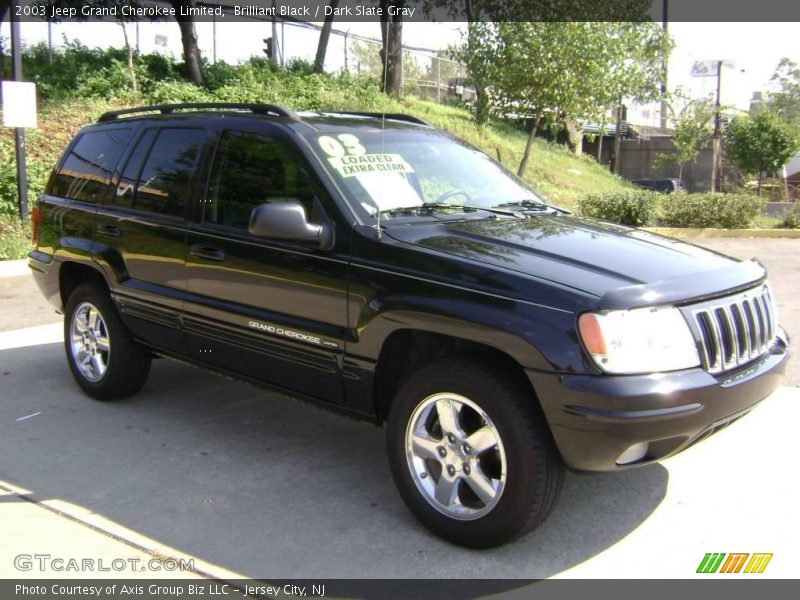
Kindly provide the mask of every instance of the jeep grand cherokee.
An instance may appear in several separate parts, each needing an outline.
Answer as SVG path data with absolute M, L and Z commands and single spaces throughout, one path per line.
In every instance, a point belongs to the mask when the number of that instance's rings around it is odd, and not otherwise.
M 542 523 L 556 502 L 565 467 L 581 472 L 615 471 L 659 460 L 681 451 L 747 413 L 777 387 L 788 356 L 787 339 L 780 327 L 765 271 L 755 260 L 741 262 L 691 245 L 630 228 L 579 217 L 549 205 L 534 189 L 474 148 L 409 116 L 334 112 L 296 113 L 274 105 L 160 105 L 108 113 L 79 132 L 67 147 L 33 213 L 35 245 L 29 262 L 41 291 L 63 316 L 66 358 L 77 384 L 92 398 L 113 401 L 142 388 L 153 356 L 171 357 L 258 384 L 271 386 L 376 424 L 386 424 L 388 456 L 397 487 L 410 510 L 432 531 L 458 544 L 482 548 L 504 543 Z

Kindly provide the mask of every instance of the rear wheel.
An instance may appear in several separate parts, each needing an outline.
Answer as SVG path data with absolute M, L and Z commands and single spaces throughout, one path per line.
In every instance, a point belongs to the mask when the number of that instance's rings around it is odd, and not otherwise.
M 83 284 L 75 289 L 68 299 L 64 322 L 64 338 L 66 355 L 73 376 L 85 393 L 98 400 L 112 400 L 133 394 L 143 386 L 149 373 L 150 357 L 148 350 L 135 341 L 121 320 L 107 292 L 95 284 Z
M 415 373 L 400 388 L 390 410 L 387 434 L 389 460 L 397 486 L 408 507 L 423 524 L 443 538 L 464 546 L 482 548 L 500 545 L 528 532 L 546 519 L 555 504 L 563 477 L 563 466 L 541 413 L 529 390 L 504 373 L 470 361 L 453 359 L 441 361 Z

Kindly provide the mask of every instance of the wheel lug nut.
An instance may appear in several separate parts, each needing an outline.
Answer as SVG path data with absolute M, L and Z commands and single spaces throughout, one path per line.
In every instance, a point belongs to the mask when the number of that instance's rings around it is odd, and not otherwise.
M 470 466 L 466 463 L 464 463 L 463 467 L 463 471 L 466 475 L 470 475 L 471 471 L 471 470 Z
M 420 478 L 425 479 L 427 477 L 427 473 L 425 472 L 421 472 L 420 474 Z
M 445 448 L 440 446 L 438 449 L 438 454 L 439 452 L 440 457 L 444 458 L 447 454 L 447 452 Z
M 468 443 L 467 445 L 466 443 L 462 445 L 462 450 L 464 454 L 469 455 L 471 451 L 471 448 Z
M 451 444 L 455 444 L 456 440 L 456 438 L 454 434 L 451 433 L 447 435 L 448 440 Z
M 447 471 L 448 473 L 451 477 L 455 475 L 455 469 L 452 465 L 448 465 L 447 467 Z

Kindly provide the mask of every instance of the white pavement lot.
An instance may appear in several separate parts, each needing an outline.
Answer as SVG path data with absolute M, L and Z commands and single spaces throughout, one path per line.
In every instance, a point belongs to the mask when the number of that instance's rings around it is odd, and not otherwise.
M 278 578 L 693 578 L 706 552 L 774 553 L 762 575 L 715 575 L 711 577 L 797 578 L 800 489 L 795 451 L 800 412 L 800 387 L 783 386 L 751 414 L 686 452 L 660 464 L 610 475 L 592 476 L 568 475 L 557 509 L 541 528 L 514 544 L 480 553 L 454 547 L 427 533 L 406 510 L 393 486 L 384 454 L 383 431 L 262 390 L 164 360 L 155 361 L 150 381 L 136 397 L 117 403 L 96 403 L 82 395 L 70 376 L 63 355 L 60 324 L 50 322 L 15 328 L 8 322 L 35 291 L 26 277 L 15 277 L 2 291 L 0 318 L 0 578 L 96 576 L 91 573 L 18 571 L 14 559 L 18 554 L 49 554 L 54 557 L 99 559 L 165 557 L 194 561 L 200 576 Z M 176 576 L 172 573 L 124 571 L 117 575 Z

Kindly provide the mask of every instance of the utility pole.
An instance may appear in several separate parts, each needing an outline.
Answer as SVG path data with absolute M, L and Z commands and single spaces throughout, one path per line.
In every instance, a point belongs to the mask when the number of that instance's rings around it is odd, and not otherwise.
M 47 22 L 48 52 L 48 65 L 52 65 L 52 23 L 49 19 Z
M 212 56 L 213 64 L 217 64 L 217 23 L 216 16 L 212 14 Z
M 667 113 L 668 111 L 667 101 L 668 79 L 668 56 L 665 55 L 662 60 L 661 70 L 662 68 L 661 88 L 660 127 L 665 130 L 668 125 Z M 662 0 L 662 27 L 665 37 L 668 35 L 668 0 Z
M 27 190 L 26 155 L 24 127 L 15 127 L 15 145 L 17 164 L 17 186 L 19 215 L 24 224 L 27 220 L 28 211 Z M 20 36 L 21 38 L 20 24 L 18 17 L 12 9 L 8 12 L 11 20 L 12 73 L 12 80 L 18 82 L 22 81 L 22 58 Z
M 349 28 L 344 34 L 344 65 L 345 71 L 349 73 L 348 54 L 348 37 L 350 30 Z
M 712 170 L 711 191 L 716 192 L 719 188 L 721 148 L 721 104 L 720 100 L 721 92 L 721 77 L 723 60 L 716 61 L 717 73 L 717 81 L 715 107 L 715 120 L 712 147 Z
M 272 22 L 271 28 L 272 32 L 272 51 L 270 59 L 273 64 L 276 65 L 278 64 L 277 55 L 277 25 L 275 17 L 276 9 L 276 4 L 275 0 L 273 0 L 272 7 L 273 5 Z
M 620 94 L 618 101 L 615 134 L 612 159 L 610 167 L 611 172 L 618 175 L 620 171 L 620 161 L 622 130 L 623 112 L 623 96 Z

